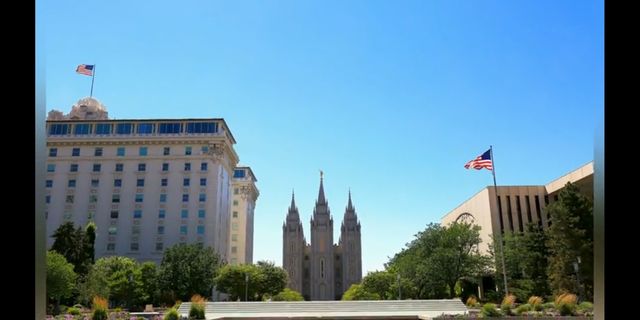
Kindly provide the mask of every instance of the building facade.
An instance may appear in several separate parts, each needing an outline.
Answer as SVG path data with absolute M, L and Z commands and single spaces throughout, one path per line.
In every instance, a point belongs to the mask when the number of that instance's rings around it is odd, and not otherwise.
M 230 218 L 232 199 L 231 189 L 233 172 L 239 160 L 233 146 L 236 142 L 224 119 L 211 118 L 201 119 L 145 119 L 109 120 L 104 106 L 94 98 L 80 99 L 67 116 L 56 110 L 50 112 L 46 125 L 48 155 L 47 162 L 46 195 L 47 243 L 49 248 L 53 243 L 52 233 L 64 222 L 71 221 L 82 227 L 92 220 L 97 226 L 95 249 L 96 258 L 112 255 L 128 256 L 139 261 L 161 261 L 164 249 L 178 243 L 202 243 L 213 248 L 225 260 L 229 260 Z
M 232 179 L 232 187 L 233 191 L 232 200 L 231 228 L 230 232 L 229 251 L 229 260 L 230 264 L 253 264 L 253 240 L 254 218 L 254 211 L 259 192 L 255 184 L 257 180 L 250 167 L 236 167 Z
M 344 292 L 353 284 L 361 283 L 362 275 L 361 242 L 361 226 L 352 203 L 350 191 L 347 206 L 343 217 L 338 244 L 333 244 L 333 221 L 324 192 L 322 174 L 321 177 L 319 191 L 311 221 L 311 242 L 307 243 L 298 209 L 295 203 L 295 197 L 292 193 L 292 200 L 283 227 L 283 268 L 287 271 L 289 278 L 288 287 L 299 292 L 308 300 L 339 300 Z

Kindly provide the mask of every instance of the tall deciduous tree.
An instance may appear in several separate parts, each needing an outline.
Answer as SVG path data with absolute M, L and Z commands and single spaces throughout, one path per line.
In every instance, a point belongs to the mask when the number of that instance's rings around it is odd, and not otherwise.
M 249 264 L 244 264 L 240 265 L 227 265 L 221 268 L 220 269 L 216 278 L 215 279 L 216 289 L 222 292 L 229 294 L 232 301 L 241 300 L 256 301 L 262 286 L 263 281 L 261 277 L 260 269 L 255 265 Z
M 569 292 L 580 294 L 582 299 L 592 300 L 593 296 L 593 208 L 591 200 L 580 193 L 579 189 L 573 183 L 569 183 L 558 193 L 558 200 L 546 207 L 546 211 L 551 217 L 551 225 L 547 231 L 548 239 L 547 244 L 550 254 L 548 262 L 549 284 L 554 293 Z M 578 266 L 578 273 L 573 269 Z M 582 286 L 577 286 L 579 280 Z
M 48 297 L 56 302 L 56 311 L 58 307 L 60 299 L 70 297 L 75 286 L 76 274 L 73 269 L 74 268 L 72 264 L 68 263 L 64 256 L 54 251 L 48 251 L 46 255 L 47 262 L 46 289 Z
M 283 291 L 288 281 L 288 276 L 286 272 L 283 268 L 275 266 L 274 262 L 266 261 L 259 261 L 257 264 L 258 270 L 260 275 L 258 284 L 256 283 L 259 287 L 257 300 L 263 300 L 263 297 L 269 297 L 274 296 Z
M 367 274 L 362 280 L 362 285 L 365 290 L 372 293 L 376 293 L 383 300 L 397 298 L 397 294 L 392 291 L 392 288 L 397 281 L 396 274 L 386 271 L 375 271 Z
M 168 292 L 173 299 L 179 299 L 183 301 L 188 301 L 193 294 L 198 294 L 204 297 L 210 296 L 214 283 L 214 279 L 221 264 L 219 257 L 211 247 L 205 247 L 201 244 L 179 244 L 165 250 L 159 273 L 159 286 L 161 291 Z
M 111 256 L 98 259 L 94 265 L 95 271 L 106 277 L 109 290 L 109 300 L 120 306 L 130 307 L 139 305 L 143 297 L 142 280 L 142 274 L 136 261 L 130 258 L 121 256 Z

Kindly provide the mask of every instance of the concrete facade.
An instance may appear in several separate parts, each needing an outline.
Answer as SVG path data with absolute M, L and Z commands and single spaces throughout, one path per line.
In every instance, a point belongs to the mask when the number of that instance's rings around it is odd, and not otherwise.
M 48 248 L 53 244 L 52 234 L 60 224 L 71 220 L 77 226 L 84 226 L 91 220 L 98 226 L 95 247 L 96 258 L 113 255 L 127 256 L 140 261 L 161 262 L 164 249 L 178 243 L 202 243 L 213 248 L 225 260 L 229 260 L 230 214 L 232 203 L 231 187 L 233 174 L 239 159 L 233 147 L 236 142 L 224 119 L 145 119 L 109 120 L 104 106 L 93 97 L 79 100 L 67 116 L 56 110 L 50 112 L 46 125 L 47 140 L 46 215 Z M 254 198 L 251 208 L 256 204 Z
M 321 176 L 319 192 L 311 220 L 311 242 L 307 244 L 296 202 L 294 194 L 283 227 L 283 268 L 287 271 L 289 278 L 288 287 L 301 293 L 308 300 L 339 300 L 344 292 L 353 284 L 360 283 L 362 277 L 361 240 L 361 228 L 349 192 L 349 198 L 341 226 L 341 234 L 337 245 L 333 243 L 333 221 L 324 192 L 322 176 Z
M 255 184 L 257 180 L 250 167 L 237 167 L 234 171 L 232 182 L 233 195 L 232 195 L 230 240 L 229 241 L 230 264 L 253 264 L 253 241 L 254 219 L 254 211 L 259 192 Z

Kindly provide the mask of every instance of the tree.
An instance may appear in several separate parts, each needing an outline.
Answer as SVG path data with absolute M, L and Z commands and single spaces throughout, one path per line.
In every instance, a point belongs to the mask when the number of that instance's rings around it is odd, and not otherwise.
M 274 296 L 283 291 L 288 281 L 288 276 L 286 272 L 283 268 L 275 266 L 274 262 L 266 261 L 259 261 L 257 264 L 259 275 L 260 275 L 259 280 L 256 284 L 258 287 L 256 300 L 261 301 L 266 296 Z
M 256 265 L 248 264 L 244 264 L 240 265 L 227 265 L 221 268 L 220 269 L 216 278 L 215 279 L 216 288 L 222 292 L 229 294 L 232 301 L 240 300 L 245 301 L 245 296 L 247 301 L 260 301 L 257 299 L 259 290 L 261 290 L 263 280 L 259 279 L 262 277 L 260 270 Z M 245 283 L 247 275 L 249 280 L 249 281 Z
M 205 297 L 209 297 L 213 286 L 213 282 L 221 263 L 219 256 L 215 253 L 211 247 L 205 247 L 201 244 L 195 243 L 193 244 L 179 244 L 165 250 L 163 258 L 160 266 L 158 278 L 160 290 L 168 293 L 174 300 L 179 299 L 183 301 L 188 301 L 195 293 Z
M 348 290 L 343 294 L 342 299 L 346 301 L 349 300 L 381 300 L 380 296 L 376 293 L 369 292 L 360 284 L 352 284 Z
M 391 289 L 397 281 L 396 274 L 391 273 L 387 271 L 375 271 L 367 274 L 363 279 L 361 284 L 364 289 L 369 292 L 378 294 L 379 297 L 384 300 L 395 298 L 397 299 L 398 293 L 394 294 Z M 395 288 L 397 292 L 397 284 Z
M 87 275 L 79 282 L 77 287 L 78 293 L 77 302 L 83 305 L 89 305 L 95 296 L 104 297 L 109 297 L 110 293 L 109 288 L 109 283 L 107 278 L 106 269 L 97 269 L 93 264 L 89 269 Z
M 136 261 L 128 257 L 116 256 L 111 256 L 98 259 L 94 266 L 96 272 L 105 276 L 109 290 L 109 300 L 113 301 L 116 305 L 128 307 L 139 305 L 144 294 L 142 286 L 142 273 Z
M 568 182 L 558 195 L 558 201 L 552 203 L 546 207 L 546 211 L 551 217 L 551 226 L 547 229 L 549 256 L 548 263 L 549 285 L 555 293 L 571 292 L 580 294 L 582 299 L 592 300 L 593 296 L 593 208 L 591 200 L 580 193 L 579 189 L 573 184 Z M 574 263 L 578 265 L 579 273 L 574 270 Z M 578 287 L 578 277 L 582 285 Z
M 141 274 L 141 282 L 143 295 L 140 299 L 146 303 L 157 303 L 159 297 L 158 282 L 158 271 L 155 263 L 151 262 L 144 262 L 139 266 Z
M 271 301 L 304 301 L 304 299 L 302 295 L 298 292 L 290 289 L 286 287 L 283 291 L 272 297 Z
M 94 222 L 89 222 L 85 228 L 84 239 L 83 243 L 84 247 L 84 255 L 85 261 L 87 261 L 92 265 L 95 261 L 95 246 L 96 230 L 96 226 Z
M 70 297 L 75 286 L 76 274 L 73 270 L 73 265 L 67 262 L 64 256 L 54 251 L 48 251 L 46 255 L 47 262 L 47 266 L 46 289 L 48 298 L 56 302 L 55 303 L 57 312 L 60 299 Z
M 56 230 L 52 236 L 55 239 L 51 249 L 61 254 L 66 258 L 68 262 L 74 265 L 74 270 L 81 278 L 87 274 L 90 265 L 94 263 L 94 245 L 96 233 L 96 227 L 94 223 L 89 223 L 84 230 L 81 227 L 75 228 L 73 222 L 67 222 L 60 225 Z

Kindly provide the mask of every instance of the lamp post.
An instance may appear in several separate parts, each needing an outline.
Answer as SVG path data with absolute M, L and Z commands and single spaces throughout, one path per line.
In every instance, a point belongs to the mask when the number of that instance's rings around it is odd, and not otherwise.
M 245 301 L 248 301 L 248 287 L 249 275 L 247 274 L 245 274 Z
M 402 300 L 401 295 L 401 288 L 400 275 L 398 272 L 397 276 L 398 290 L 398 300 Z
M 580 282 L 580 277 L 579 266 L 581 262 L 581 260 L 579 256 L 578 255 L 576 262 L 573 263 L 574 270 L 576 273 L 576 279 L 578 288 L 578 292 L 579 296 L 578 297 L 578 301 L 585 298 L 584 297 L 583 289 Z

